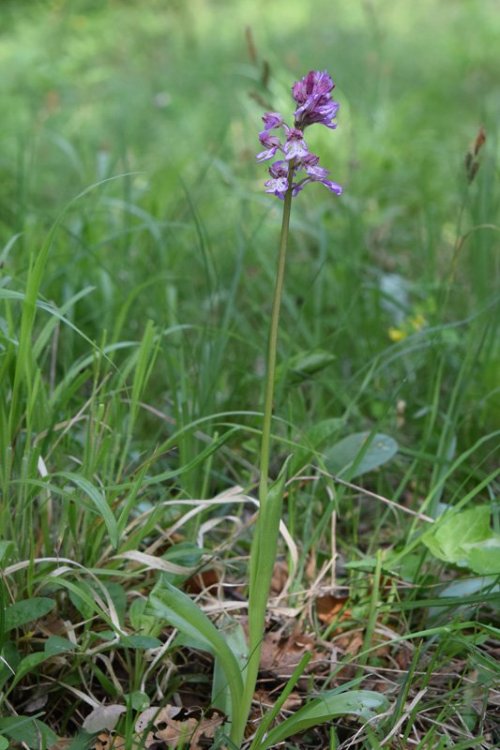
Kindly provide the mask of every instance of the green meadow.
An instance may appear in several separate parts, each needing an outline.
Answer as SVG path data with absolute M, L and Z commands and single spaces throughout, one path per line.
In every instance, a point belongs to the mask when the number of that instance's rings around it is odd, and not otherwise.
M 496 0 L 309 0 L 51 0 L 2 0 L 0 4 L 0 603 L 0 748 L 55 750 L 223 749 L 492 750 L 500 745 L 500 363 L 499 8 Z M 280 536 L 268 603 L 257 684 L 242 742 L 230 732 L 238 701 L 231 687 L 231 664 L 246 674 L 250 553 L 257 515 L 266 356 L 283 202 L 264 191 L 269 163 L 256 163 L 263 112 L 279 112 L 293 121 L 292 84 L 311 70 L 329 71 L 340 106 L 336 129 L 312 128 L 307 142 L 344 190 L 339 198 L 315 183 L 294 197 L 278 343 L 269 481 L 275 481 L 286 464 Z

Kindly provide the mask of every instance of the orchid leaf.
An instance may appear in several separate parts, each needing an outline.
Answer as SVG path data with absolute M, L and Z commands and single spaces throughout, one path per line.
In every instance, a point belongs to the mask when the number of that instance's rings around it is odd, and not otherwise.
M 243 689 L 240 667 L 237 660 L 223 636 L 216 628 L 203 611 L 184 593 L 166 581 L 149 596 L 148 612 L 164 619 L 181 632 L 199 643 L 200 647 L 215 655 L 225 676 L 230 693 L 232 710 L 228 714 L 234 713 L 240 699 Z
M 390 436 L 381 433 L 359 432 L 351 435 L 336 443 L 325 451 L 325 464 L 328 470 L 334 474 L 352 479 L 378 468 L 392 459 L 398 450 L 398 443 Z
M 289 737 L 328 721 L 336 717 L 348 715 L 356 716 L 363 719 L 369 719 L 386 708 L 388 703 L 387 699 L 379 693 L 371 691 L 352 691 L 340 694 L 335 690 L 322 694 L 308 703 L 270 731 L 259 746 L 258 750 L 265 750 L 282 742 Z

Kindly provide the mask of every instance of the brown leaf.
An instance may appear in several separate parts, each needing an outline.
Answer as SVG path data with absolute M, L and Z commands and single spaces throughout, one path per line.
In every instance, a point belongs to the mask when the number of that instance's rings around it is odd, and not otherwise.
M 287 562 L 283 561 L 277 561 L 274 565 L 272 578 L 271 581 L 271 592 L 274 596 L 280 594 L 283 590 L 287 582 L 289 574 Z
M 271 631 L 265 634 L 262 646 L 261 659 L 261 666 L 262 670 L 274 673 L 277 677 L 289 677 L 306 651 L 311 652 L 314 660 L 315 653 L 314 648 L 315 642 L 312 636 L 301 633 L 297 631 L 288 637 L 283 635 L 281 631 Z
M 163 721 L 160 717 L 157 724 L 157 728 L 154 732 L 154 736 L 155 740 L 162 740 L 166 743 L 168 747 L 173 748 L 181 747 L 185 745 L 187 741 L 191 739 L 196 729 L 198 721 L 193 718 L 178 721 L 169 716 L 168 720 Z M 194 747 L 190 741 L 190 748 Z
M 210 718 L 191 715 L 184 709 L 170 704 L 162 708 L 151 707 L 142 712 L 136 722 L 135 729 L 138 734 L 142 734 L 149 726 L 150 730 L 144 741 L 144 748 L 154 747 L 158 741 L 164 742 L 167 748 L 185 747 L 189 742 L 189 750 L 201 750 L 200 741 L 204 739 L 213 739 L 216 729 L 222 724 L 223 716 L 215 712 Z
M 222 724 L 223 718 L 220 714 L 215 714 L 210 718 L 203 717 L 200 722 L 199 720 L 198 726 L 192 738 L 191 739 L 190 750 L 198 750 L 199 746 L 199 741 L 203 739 L 213 739 L 217 728 Z
M 329 624 L 338 619 L 347 619 L 350 615 L 349 611 L 345 609 L 346 602 L 348 601 L 348 597 L 337 597 L 331 594 L 316 597 L 316 610 L 318 618 L 323 624 Z
M 315 552 L 314 552 L 309 555 L 306 566 L 305 571 L 305 576 L 307 581 L 312 582 L 316 578 L 317 574 L 317 558 Z
M 217 585 L 220 580 L 219 572 L 212 567 L 190 577 L 184 584 L 184 589 L 187 593 L 198 594 Z
M 126 745 L 125 740 L 122 736 L 115 735 L 109 732 L 103 732 L 98 735 L 90 749 L 93 750 L 126 750 Z
M 364 641 L 363 632 L 359 630 L 355 630 L 346 633 L 338 638 L 335 639 L 335 644 L 345 652 L 346 654 L 355 655 L 360 651 Z

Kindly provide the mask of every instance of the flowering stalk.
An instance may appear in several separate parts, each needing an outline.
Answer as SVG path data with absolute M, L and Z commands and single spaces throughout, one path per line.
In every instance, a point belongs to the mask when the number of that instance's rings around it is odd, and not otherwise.
M 267 149 L 256 156 L 259 161 L 271 159 L 280 150 L 285 159 L 275 161 L 269 169 L 271 179 L 266 182 L 266 190 L 284 201 L 277 269 L 269 333 L 266 369 L 264 410 L 260 457 L 259 512 L 250 558 L 249 603 L 249 657 L 244 675 L 244 689 L 238 726 L 233 726 L 232 739 L 238 747 L 241 743 L 244 729 L 250 710 L 259 668 L 262 639 L 264 634 L 267 603 L 276 556 L 285 477 L 283 471 L 277 482 L 270 487 L 268 478 L 271 449 L 271 433 L 280 310 L 284 283 L 289 228 L 292 200 L 308 183 L 319 182 L 339 196 L 343 188 L 327 178 L 329 171 L 319 166 L 319 158 L 310 152 L 304 139 L 304 128 L 316 123 L 322 124 L 332 129 L 336 127 L 334 120 L 339 105 L 330 97 L 334 84 L 327 72 L 312 71 L 293 85 L 292 94 L 297 106 L 294 115 L 294 127 L 288 127 L 279 113 L 266 113 L 263 117 L 264 129 L 259 135 L 259 140 Z M 286 134 L 284 143 L 270 131 L 282 128 Z

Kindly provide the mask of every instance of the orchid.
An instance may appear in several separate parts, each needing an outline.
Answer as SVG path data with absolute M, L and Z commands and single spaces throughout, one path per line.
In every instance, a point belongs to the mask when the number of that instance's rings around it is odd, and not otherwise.
M 292 196 L 297 195 L 308 183 L 319 182 L 336 195 L 342 194 L 342 186 L 328 178 L 329 170 L 319 165 L 319 157 L 311 152 L 304 138 L 304 130 L 312 124 L 321 124 L 331 129 L 336 127 L 335 118 L 340 105 L 332 99 L 331 92 L 336 85 L 326 71 L 311 71 L 292 86 L 292 95 L 298 106 L 294 113 L 294 125 L 290 128 L 278 112 L 270 112 L 263 114 L 264 130 L 259 133 L 259 139 L 265 150 L 259 153 L 256 158 L 260 162 L 274 158 L 279 151 L 285 158 L 274 162 L 269 169 L 271 179 L 266 181 L 265 190 L 283 200 L 289 189 Z M 284 132 L 284 139 L 271 132 L 279 129 Z

